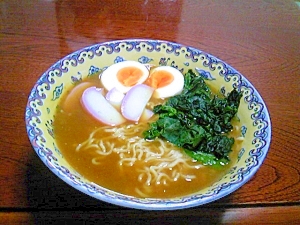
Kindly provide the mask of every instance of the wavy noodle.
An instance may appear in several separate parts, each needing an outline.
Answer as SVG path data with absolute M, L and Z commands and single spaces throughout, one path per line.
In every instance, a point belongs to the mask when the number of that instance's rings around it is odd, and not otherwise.
M 109 154 L 116 154 L 120 157 L 118 162 L 121 167 L 131 167 L 135 165 L 135 168 L 139 174 L 137 180 L 143 184 L 143 189 L 136 189 L 137 194 L 143 197 L 148 196 L 148 195 L 156 185 L 168 185 L 172 182 L 176 182 L 180 179 L 184 179 L 188 181 L 195 179 L 197 177 L 191 173 L 192 169 L 199 169 L 202 165 L 193 161 L 172 144 L 168 142 L 158 139 L 150 142 L 145 140 L 141 135 L 142 131 L 146 129 L 147 124 L 136 124 L 134 125 L 128 125 L 121 127 L 101 127 L 93 131 L 87 139 L 76 147 L 76 151 L 91 151 L 96 155 L 92 159 L 92 164 L 99 165 Z M 122 143 L 116 142 L 116 138 L 122 140 Z

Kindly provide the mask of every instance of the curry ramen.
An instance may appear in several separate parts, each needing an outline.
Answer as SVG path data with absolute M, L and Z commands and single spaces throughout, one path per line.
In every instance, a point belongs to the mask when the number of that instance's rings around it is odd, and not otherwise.
M 203 165 L 185 154 L 183 150 L 164 140 L 160 139 L 156 139 L 152 141 L 146 141 L 143 137 L 142 133 L 149 128 L 149 122 L 157 120 L 155 115 L 147 121 L 139 122 L 126 122 L 120 125 L 114 126 L 104 125 L 88 114 L 82 106 L 80 98 L 84 90 L 88 87 L 95 86 L 101 88 L 102 86 L 97 76 L 86 78 L 86 80 L 76 86 L 63 96 L 57 110 L 54 121 L 54 131 L 57 144 L 64 157 L 75 170 L 81 175 L 92 182 L 108 189 L 124 194 L 138 197 L 167 198 L 178 197 L 194 193 L 204 188 L 209 186 L 220 179 L 229 169 L 232 163 L 236 161 L 239 142 L 235 141 L 232 152 L 230 153 L 231 163 L 224 165 L 221 169 Z M 146 106 L 151 109 L 156 105 L 161 104 L 166 100 L 151 98 Z M 230 135 L 235 138 L 240 134 L 238 121 L 233 121 L 234 128 Z

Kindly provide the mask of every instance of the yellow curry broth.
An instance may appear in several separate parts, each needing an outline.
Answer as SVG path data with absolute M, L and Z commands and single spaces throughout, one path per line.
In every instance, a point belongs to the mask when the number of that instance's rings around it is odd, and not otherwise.
M 136 192 L 136 188 L 143 189 L 143 183 L 138 180 L 139 174 L 138 170 L 145 166 L 145 162 L 136 161 L 132 166 L 119 166 L 119 157 L 116 153 L 105 156 L 104 160 L 102 159 L 98 165 L 92 163 L 93 158 L 100 156 L 92 149 L 83 149 L 76 151 L 77 146 L 88 138 L 91 133 L 103 125 L 98 121 L 91 117 L 82 107 L 80 101 L 81 94 L 77 93 L 75 98 L 68 98 L 68 93 L 63 97 L 54 119 L 54 131 L 57 145 L 64 157 L 75 170 L 81 175 L 92 182 L 114 191 L 133 196 L 142 197 Z M 209 166 L 204 166 L 198 169 L 191 169 L 190 173 L 197 177 L 189 182 L 182 178 L 176 181 L 170 182 L 166 185 L 160 184 L 153 184 L 152 192 L 146 197 L 165 198 L 177 197 L 194 193 L 212 184 L 220 179 L 229 169 L 232 164 L 228 164 L 219 170 Z M 237 152 L 240 147 L 236 140 L 231 157 L 231 162 L 235 162 L 237 157 Z M 85 80 L 100 88 L 102 86 L 96 76 Z M 66 104 L 72 104 L 72 112 L 63 110 Z M 127 144 L 122 140 L 115 138 L 116 145 Z M 229 134 L 236 138 L 239 134 L 238 130 Z M 107 134 L 96 133 L 98 137 L 107 136 Z M 79 88 L 79 92 L 84 92 Z M 233 123 L 238 124 L 238 120 Z M 177 150 L 182 152 L 184 154 L 183 150 Z M 69 102 L 65 102 L 67 98 Z M 189 157 L 185 155 L 184 157 Z

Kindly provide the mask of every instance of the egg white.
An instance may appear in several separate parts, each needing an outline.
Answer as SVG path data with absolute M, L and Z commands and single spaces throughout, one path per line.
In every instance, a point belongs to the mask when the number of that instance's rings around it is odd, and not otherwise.
M 182 73 L 177 69 L 173 67 L 169 66 L 161 66 L 154 69 L 153 69 L 151 73 L 153 73 L 157 71 L 164 71 L 168 72 L 173 75 L 173 81 L 169 84 L 163 87 L 162 87 L 155 89 L 154 94 L 153 92 L 153 97 L 158 98 L 165 98 L 177 95 L 178 94 L 180 94 L 183 89 L 184 85 L 184 77 Z
M 135 67 L 141 70 L 142 72 L 142 77 L 138 80 L 137 84 L 141 84 L 142 83 L 147 79 L 149 74 L 149 70 L 146 67 L 146 66 L 136 61 L 123 61 L 118 63 L 117 63 L 110 66 L 103 72 L 100 78 L 101 82 L 105 89 L 109 91 L 114 88 L 118 90 L 123 93 L 127 93 L 131 88 L 133 86 L 126 86 L 122 84 L 122 83 L 118 81 L 117 76 L 118 71 L 126 67 Z

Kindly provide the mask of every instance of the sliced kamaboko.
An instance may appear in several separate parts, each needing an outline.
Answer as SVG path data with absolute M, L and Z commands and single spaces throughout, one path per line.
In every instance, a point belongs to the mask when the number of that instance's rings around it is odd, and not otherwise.
M 120 110 L 121 104 L 123 99 L 125 95 L 116 88 L 113 88 L 109 91 L 108 91 L 105 97 L 117 110 Z
M 154 89 L 146 85 L 142 84 L 138 84 L 133 87 L 128 91 L 123 100 L 121 106 L 121 111 L 123 116 L 127 119 L 133 121 L 138 121 L 140 118 L 144 110 L 146 105 L 151 97 L 154 91 Z
M 119 125 L 125 122 L 126 120 L 105 98 L 103 95 L 103 89 L 94 87 L 91 87 L 86 89 L 83 93 L 81 100 L 82 104 L 87 111 L 89 113 L 96 119 L 101 122 L 108 125 L 114 126 Z
M 62 108 L 65 112 L 70 113 L 76 110 L 76 107 L 77 103 L 75 102 L 80 102 L 81 97 L 85 89 L 94 85 L 93 83 L 89 82 L 84 82 L 75 86 L 68 95 L 64 102 L 63 103 Z

